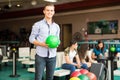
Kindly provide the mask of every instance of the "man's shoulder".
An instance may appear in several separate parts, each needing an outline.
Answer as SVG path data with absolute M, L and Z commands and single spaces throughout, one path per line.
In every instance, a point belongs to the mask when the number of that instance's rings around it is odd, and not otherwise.
M 44 20 L 42 19 L 43 20 L 36 21 L 35 24 L 38 24 L 43 23 Z

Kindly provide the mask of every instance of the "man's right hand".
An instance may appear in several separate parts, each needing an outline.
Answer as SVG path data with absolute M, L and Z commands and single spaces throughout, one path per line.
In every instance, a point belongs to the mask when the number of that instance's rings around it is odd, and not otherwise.
M 40 46 L 48 48 L 48 45 L 44 42 L 40 42 L 36 40 L 32 43 L 35 44 L 33 45 Z
M 40 43 L 42 47 L 44 47 L 48 48 L 48 45 L 44 42 L 42 42 Z

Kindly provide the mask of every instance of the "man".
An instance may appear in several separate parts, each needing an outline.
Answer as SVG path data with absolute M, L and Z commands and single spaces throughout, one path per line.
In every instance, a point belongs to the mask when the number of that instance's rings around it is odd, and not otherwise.
M 35 23 L 32 28 L 31 34 L 29 38 L 29 41 L 35 45 L 36 45 L 36 49 L 35 62 L 35 80 L 42 80 L 42 76 L 45 68 L 46 68 L 46 80 L 53 80 L 53 76 L 56 63 L 56 52 L 57 48 L 49 48 L 47 44 L 45 43 L 46 39 L 49 35 L 54 35 L 58 37 L 59 39 L 60 30 L 59 25 L 54 22 L 52 18 L 55 13 L 55 8 L 53 4 L 47 4 L 44 8 L 43 12 L 44 14 L 44 19 L 41 20 Z

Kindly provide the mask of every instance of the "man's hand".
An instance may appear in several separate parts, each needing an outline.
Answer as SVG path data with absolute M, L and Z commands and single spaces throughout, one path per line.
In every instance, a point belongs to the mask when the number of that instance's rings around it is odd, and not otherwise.
M 40 46 L 48 48 L 48 46 L 45 42 L 41 42 L 40 45 Z

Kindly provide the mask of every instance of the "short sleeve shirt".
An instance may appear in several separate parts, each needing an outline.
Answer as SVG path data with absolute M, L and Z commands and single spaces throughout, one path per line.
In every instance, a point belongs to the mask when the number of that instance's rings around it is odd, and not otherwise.
M 66 48 L 64 52 L 65 56 L 67 56 L 68 55 L 70 60 L 73 62 L 74 57 L 78 54 L 77 51 L 78 50 L 70 51 L 70 50 L 69 46 L 68 48 Z

